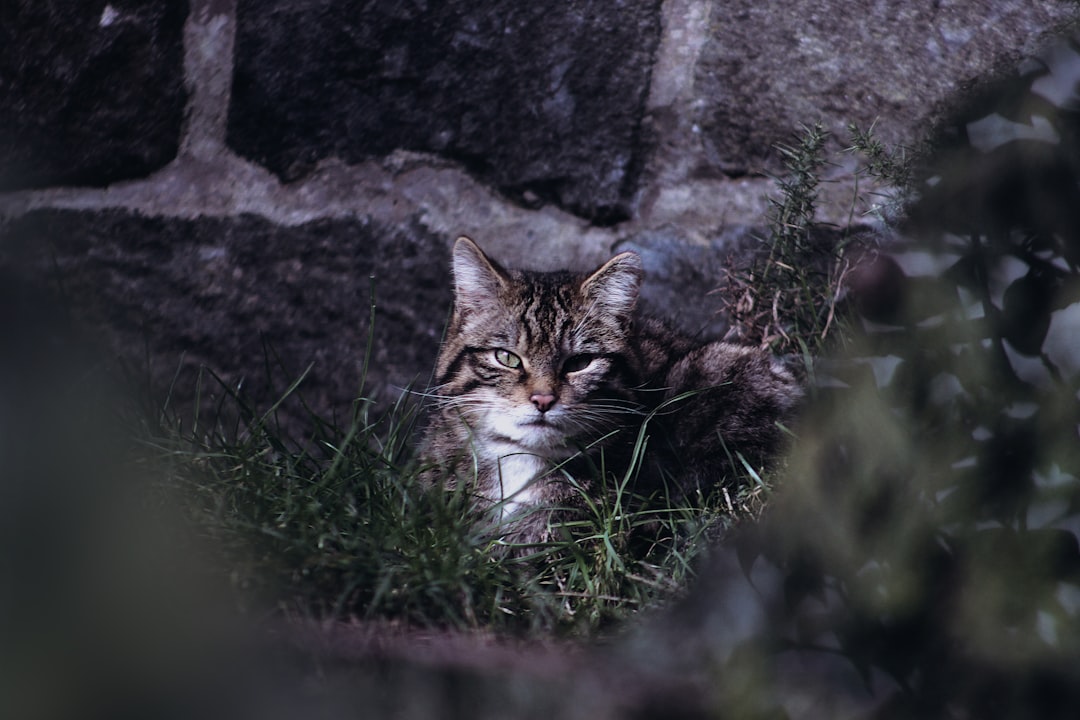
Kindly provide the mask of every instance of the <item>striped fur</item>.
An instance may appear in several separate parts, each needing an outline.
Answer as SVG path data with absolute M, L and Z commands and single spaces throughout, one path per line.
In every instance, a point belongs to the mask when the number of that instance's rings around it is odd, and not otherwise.
M 504 269 L 488 258 L 470 239 L 461 237 L 454 247 L 455 307 L 436 366 L 435 409 L 424 442 L 423 458 L 430 474 L 450 485 L 466 481 L 482 503 L 493 508 L 504 535 L 526 542 L 544 540 L 553 507 L 573 505 L 579 496 L 566 477 L 586 486 L 602 453 L 606 469 L 621 473 L 629 461 L 633 441 L 645 417 L 658 410 L 649 422 L 650 460 L 638 477 L 638 490 L 649 491 L 668 475 L 676 479 L 675 493 L 724 480 L 735 451 L 758 463 L 774 451 L 780 438 L 776 423 L 788 417 L 801 393 L 789 372 L 758 350 L 720 343 L 696 344 L 657 321 L 636 316 L 634 310 L 643 274 L 640 258 L 634 252 L 617 255 L 591 274 L 545 273 Z

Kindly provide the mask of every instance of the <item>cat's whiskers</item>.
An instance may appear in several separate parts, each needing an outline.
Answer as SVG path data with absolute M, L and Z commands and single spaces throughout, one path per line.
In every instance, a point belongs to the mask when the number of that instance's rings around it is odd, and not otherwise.
M 633 401 L 614 399 L 601 401 L 590 401 L 586 404 L 581 404 L 578 409 L 592 411 L 610 412 L 620 414 L 645 414 L 639 404 Z
M 470 410 L 485 410 L 490 406 L 490 402 L 485 400 L 468 398 L 462 399 L 453 398 L 438 402 L 441 410 L 455 410 L 459 411 Z
M 408 391 L 413 395 L 435 403 L 435 405 L 441 408 L 453 404 L 465 402 L 470 400 L 469 396 L 439 392 L 448 386 L 443 386 L 436 386 L 425 391 L 413 390 Z
M 445 388 L 447 385 L 437 385 L 421 390 L 410 388 L 405 390 L 410 394 L 418 397 L 427 398 L 433 398 L 444 397 L 438 392 L 441 388 Z
M 470 394 L 446 394 L 435 392 L 434 388 L 425 392 L 417 392 L 416 394 L 427 399 L 432 400 L 441 408 L 467 404 L 482 404 L 492 402 L 492 398 L 485 397 L 480 395 Z
M 619 428 L 618 424 L 587 419 L 576 420 L 576 425 L 571 434 L 575 442 L 590 441 L 590 442 Z

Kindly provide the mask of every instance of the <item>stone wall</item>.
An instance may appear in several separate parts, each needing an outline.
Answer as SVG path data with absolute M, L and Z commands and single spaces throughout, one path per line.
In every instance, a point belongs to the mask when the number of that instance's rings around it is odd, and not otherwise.
M 1046 38 L 1077 20 L 1077 4 L 1058 0 L 881 1 L 853 6 L 840 0 L 759 3 L 748 0 L 582 0 L 545 6 L 502 0 L 445 3 L 253 0 L 85 0 L 73 6 L 17 0 L 0 11 L 0 262 L 57 290 L 107 348 L 146 366 L 159 390 L 173 383 L 178 403 L 191 401 L 196 370 L 203 365 L 265 404 L 311 364 L 304 392 L 321 412 L 342 412 L 354 400 L 369 332 L 375 341 L 369 393 L 385 399 L 407 384 L 425 385 L 449 304 L 447 248 L 457 234 L 469 234 L 506 263 L 542 268 L 590 266 L 623 246 L 641 250 L 649 267 L 646 303 L 692 328 L 722 329 L 709 290 L 721 282 L 723 252 L 760 235 L 773 175 L 782 169 L 773 145 L 789 140 L 800 124 L 820 121 L 834 133 L 833 152 L 846 145 L 845 124 L 873 125 L 886 143 L 914 143 L 966 87 L 1040 49 Z M 855 158 L 837 153 L 822 192 L 821 220 L 844 224 L 851 214 Z M 377 298 L 374 330 L 368 326 L 371 285 Z

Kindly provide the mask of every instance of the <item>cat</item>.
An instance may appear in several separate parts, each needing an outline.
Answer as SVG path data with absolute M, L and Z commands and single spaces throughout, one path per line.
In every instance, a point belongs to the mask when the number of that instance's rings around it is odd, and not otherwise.
M 435 367 L 433 394 L 437 401 L 422 444 L 421 460 L 428 478 L 438 478 L 448 488 L 464 481 L 483 507 L 491 508 L 501 537 L 517 543 L 539 543 L 550 537 L 549 528 L 557 508 L 579 506 L 600 464 L 620 478 L 631 463 L 639 430 L 647 418 L 647 461 L 637 471 L 633 491 L 644 494 L 663 489 L 671 498 L 716 485 L 729 475 L 738 453 L 755 465 L 767 461 L 783 440 L 780 424 L 790 419 L 802 393 L 792 374 L 765 351 L 721 342 L 695 342 L 661 321 L 635 313 L 644 273 L 640 257 L 632 252 L 619 253 L 590 274 L 507 270 L 488 257 L 470 238 L 460 236 L 453 249 L 454 308 Z

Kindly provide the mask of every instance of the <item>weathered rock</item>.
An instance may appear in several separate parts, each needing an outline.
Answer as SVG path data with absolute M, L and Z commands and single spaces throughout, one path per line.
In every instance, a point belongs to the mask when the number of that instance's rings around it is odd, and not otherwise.
M 91 0 L 75 3 L 43 3 L 30 0 L 18 0 L 0 5 L 0 191 L 58 184 L 104 185 L 116 180 L 141 176 L 169 162 L 177 154 L 186 96 L 183 84 L 183 26 L 188 10 L 186 0 L 150 3 L 133 0 Z
M 768 235 L 767 228 L 738 226 L 728 228 L 710 244 L 691 242 L 673 231 L 641 233 L 618 245 L 618 251 L 633 250 L 642 257 L 646 275 L 641 294 L 641 309 L 646 314 L 666 319 L 684 331 L 704 338 L 715 339 L 722 337 L 729 326 L 729 319 L 723 313 L 723 302 L 715 292 L 734 262 L 745 264 L 752 253 L 750 248 L 759 244 L 759 239 Z
M 427 376 L 443 317 L 424 317 L 421 310 L 443 313 L 449 300 L 442 241 L 469 233 L 498 259 L 517 267 L 589 269 L 622 247 L 645 255 L 644 309 L 711 336 L 723 333 L 722 302 L 707 294 L 723 281 L 725 255 L 763 235 L 770 181 L 751 173 L 780 171 L 771 150 L 801 122 L 822 118 L 833 131 L 851 119 L 865 126 L 879 116 L 878 133 L 887 142 L 912 139 L 940 101 L 977 74 L 1039 44 L 1037 35 L 1078 13 L 1075 3 L 1009 0 L 911 6 L 888 0 L 861 9 L 859 22 L 836 0 L 804 0 L 772 10 L 740 0 L 650 0 L 640 3 L 597 0 L 547 7 L 489 0 L 478 3 L 289 3 L 284 0 L 189 0 L 191 20 L 186 26 L 190 121 L 179 158 L 151 179 L 98 189 L 61 187 L 0 195 L 0 215 L 16 218 L 35 208 L 86 210 L 39 214 L 11 226 L 7 239 L 38 229 L 58 242 L 60 267 L 119 348 L 140 348 L 145 326 L 156 344 L 157 380 L 167 389 L 177 364 L 206 365 L 268 399 L 260 334 L 271 339 L 286 366 L 273 382 L 278 391 L 314 360 L 315 367 L 305 386 L 319 409 L 340 408 L 351 399 L 365 340 L 367 273 L 385 260 L 393 283 L 378 281 L 379 313 L 412 318 L 398 325 L 376 323 L 375 390 Z M 104 182 L 148 171 L 174 153 L 184 96 L 179 61 L 186 4 L 83 3 L 64 14 L 20 0 L 0 14 L 0 115 L 0 187 Z M 867 209 L 852 200 L 850 177 L 821 187 L 819 218 L 842 225 Z M 409 305 L 414 278 L 395 269 L 405 251 L 396 241 L 417 243 L 419 281 L 432 283 Z M 331 268 L 356 257 L 358 277 L 311 281 L 310 268 Z M 528 210 L 547 199 L 586 218 L 575 217 L 552 205 Z M 254 252 L 258 236 L 267 238 L 265 253 Z M 352 297 L 334 294 L 352 282 Z
M 396 148 L 432 152 L 462 162 L 468 169 L 516 199 L 532 204 L 545 199 L 601 223 L 626 218 L 646 148 L 640 128 L 653 55 L 660 33 L 659 0 L 629 3 L 612 0 L 591 0 L 570 4 L 535 4 L 498 0 L 468 3 L 354 3 L 338 0 L 320 3 L 317 8 L 281 0 L 240 0 L 238 7 L 237 54 L 228 132 L 229 146 L 289 181 L 305 176 L 322 157 L 337 156 L 349 162 L 386 154 Z
M 105 346 L 117 352 L 138 375 L 146 371 L 156 391 L 171 390 L 173 407 L 192 409 L 198 368 L 206 366 L 234 388 L 242 382 L 243 394 L 258 408 L 266 409 L 311 365 L 299 392 L 312 408 L 343 421 L 358 393 L 369 332 L 373 341 L 364 397 L 394 399 L 408 384 L 426 386 L 450 303 L 451 290 L 445 275 L 450 258 L 444 241 L 416 228 L 388 229 L 362 219 L 317 221 L 294 227 L 276 226 L 254 216 L 193 221 L 146 217 L 120 212 L 89 213 L 40 211 L 14 221 L 0 235 L 0 246 L 8 249 L 6 262 L 55 285 L 83 322 L 99 332 Z M 376 297 L 374 327 L 370 324 L 372 285 Z M 203 390 L 221 391 L 208 376 Z M 310 419 L 297 427 L 302 433 L 310 427 Z
M 997 67 L 1014 64 L 1022 54 L 1035 52 L 1054 30 L 1078 19 L 1077 4 L 1046 0 L 979 0 L 925 3 L 889 0 L 856 6 L 841 0 L 801 0 L 795 3 L 761 3 L 750 0 L 714 3 L 709 35 L 701 51 L 694 78 L 694 93 L 699 101 L 696 121 L 704 137 L 702 164 L 730 174 L 779 170 L 775 143 L 789 143 L 798 126 L 819 121 L 838 136 L 836 148 L 848 143 L 846 124 L 853 121 L 865 130 L 873 124 L 879 138 L 888 143 L 912 144 L 949 96 Z

